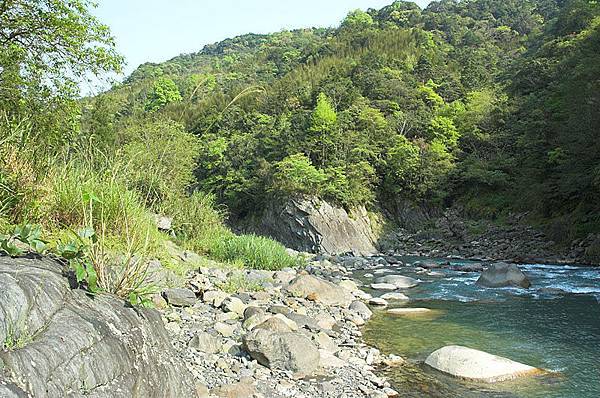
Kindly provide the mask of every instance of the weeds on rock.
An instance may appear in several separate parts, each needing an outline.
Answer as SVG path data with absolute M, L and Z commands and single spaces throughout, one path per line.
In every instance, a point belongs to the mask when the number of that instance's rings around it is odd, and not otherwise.
M 0 235 L 0 250 L 12 257 L 17 257 L 23 255 L 25 251 L 25 247 L 27 247 L 32 251 L 42 254 L 47 250 L 47 243 L 41 239 L 41 227 L 38 225 L 23 224 L 15 227 L 11 235 Z

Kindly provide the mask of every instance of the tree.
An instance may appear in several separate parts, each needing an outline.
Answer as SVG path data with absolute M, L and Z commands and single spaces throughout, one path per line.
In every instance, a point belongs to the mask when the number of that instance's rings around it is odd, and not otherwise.
M 152 90 L 148 97 L 145 107 L 146 111 L 150 112 L 154 112 L 171 103 L 180 102 L 182 98 L 178 87 L 172 79 L 164 77 L 160 77 L 154 82 Z
M 320 166 L 325 163 L 327 154 L 326 149 L 334 144 L 331 136 L 334 131 L 337 121 L 337 115 L 329 99 L 324 93 L 320 93 L 318 97 L 316 106 L 312 114 L 311 125 L 310 130 L 317 135 L 314 139 L 314 146 L 320 153 Z
M 302 194 L 309 195 L 318 195 L 320 191 L 321 186 L 327 178 L 324 172 L 314 167 L 308 157 L 304 154 L 298 153 L 287 157 L 275 164 L 275 168 L 274 179 L 272 189 L 287 196 Z
M 52 95 L 70 95 L 76 91 L 75 83 L 89 74 L 99 75 L 103 73 L 120 71 L 123 59 L 116 52 L 113 39 L 107 26 L 100 23 L 89 11 L 93 3 L 87 0 L 1 0 L 0 5 L 0 64 L 2 71 L 0 78 L 3 100 L 16 93 L 3 91 L 16 88 L 16 81 L 28 88 L 35 84 L 47 88 Z M 8 69 L 13 73 L 5 73 Z
M 79 92 L 78 83 L 94 75 L 99 77 L 108 72 L 120 72 L 123 59 L 116 51 L 114 41 L 107 26 L 100 23 L 89 11 L 93 3 L 87 0 L 0 0 L 0 108 L 12 119 L 27 119 L 35 133 L 29 137 L 34 140 L 44 139 L 46 145 L 37 147 L 40 151 L 62 146 L 71 141 L 78 129 L 79 106 L 74 101 Z
M 369 28 L 374 25 L 374 21 L 372 17 L 367 13 L 359 9 L 357 9 L 349 13 L 342 23 L 342 27 L 354 30 L 360 30 Z

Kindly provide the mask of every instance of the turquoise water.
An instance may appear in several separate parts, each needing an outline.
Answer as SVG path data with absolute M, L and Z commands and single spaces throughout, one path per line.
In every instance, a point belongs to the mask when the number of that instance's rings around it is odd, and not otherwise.
M 398 354 L 410 359 L 407 366 L 384 370 L 403 397 L 549 397 L 598 398 L 600 394 L 600 268 L 533 264 L 520 267 L 531 279 L 533 286 L 530 290 L 508 288 L 504 289 L 485 289 L 474 285 L 480 273 L 466 273 L 442 269 L 443 276 L 432 276 L 425 273 L 416 273 L 412 267 L 382 268 L 390 274 L 400 274 L 417 278 L 422 281 L 418 287 L 404 291 L 411 299 L 407 307 L 425 307 L 437 310 L 426 316 L 395 317 L 379 309 L 364 330 L 365 338 L 386 353 Z M 452 344 L 467 346 L 548 370 L 549 374 L 493 384 L 481 384 L 456 380 L 429 369 L 422 364 L 428 354 L 443 346 Z M 373 269 L 358 272 L 357 276 L 367 282 L 371 280 L 362 276 Z M 382 293 L 371 291 L 375 296 Z M 466 262 L 455 262 L 459 266 Z

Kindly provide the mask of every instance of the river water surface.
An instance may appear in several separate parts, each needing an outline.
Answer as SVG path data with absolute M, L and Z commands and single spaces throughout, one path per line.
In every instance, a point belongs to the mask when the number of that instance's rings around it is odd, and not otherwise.
M 377 273 L 411 276 L 420 280 L 419 286 L 404 291 L 412 300 L 407 304 L 390 302 L 390 307 L 425 307 L 436 310 L 430 315 L 402 317 L 386 315 L 385 310 L 376 310 L 374 316 L 364 329 L 365 340 L 389 354 L 399 354 L 409 359 L 408 365 L 385 371 L 396 389 L 405 397 L 523 397 L 600 398 L 600 269 L 574 266 L 530 264 L 519 266 L 532 280 L 532 288 L 526 290 L 513 288 L 487 289 L 475 285 L 479 272 L 463 272 L 446 269 L 434 270 L 433 274 L 415 272 L 414 267 L 383 267 L 376 269 Z M 443 346 L 452 344 L 467 346 L 548 370 L 549 374 L 493 384 L 483 384 L 460 381 L 443 375 L 426 367 L 423 363 L 428 354 Z M 356 277 L 368 284 L 372 278 L 363 276 L 373 270 L 357 272 Z M 469 263 L 452 261 L 452 265 L 460 267 Z M 419 258 L 404 258 L 408 264 Z M 376 297 L 384 292 L 368 291 Z

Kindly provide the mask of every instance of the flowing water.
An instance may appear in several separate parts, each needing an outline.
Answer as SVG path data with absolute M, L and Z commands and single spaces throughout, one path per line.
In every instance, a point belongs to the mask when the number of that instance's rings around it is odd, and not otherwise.
M 411 299 L 407 307 L 426 307 L 436 310 L 427 315 L 404 317 L 386 315 L 385 310 L 377 310 L 364 331 L 365 338 L 384 352 L 398 354 L 410 359 L 405 366 L 383 370 L 403 397 L 523 397 L 600 398 L 600 268 L 533 264 L 520 266 L 532 281 L 532 288 L 527 290 L 514 288 L 488 289 L 474 285 L 480 273 L 455 271 L 447 269 L 435 270 L 433 275 L 415 272 L 413 267 L 378 268 L 377 273 L 411 276 L 420 280 L 420 285 L 405 292 Z M 459 381 L 428 368 L 423 363 L 428 354 L 443 346 L 453 344 L 467 346 L 548 370 L 549 374 L 493 384 L 487 384 Z M 368 284 L 372 278 L 363 276 L 374 270 L 357 271 L 357 277 Z M 452 262 L 458 267 L 469 262 Z M 390 308 L 404 306 L 390 302 Z M 383 292 L 370 291 L 375 297 Z M 418 258 L 405 258 L 406 263 Z

